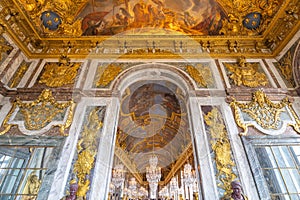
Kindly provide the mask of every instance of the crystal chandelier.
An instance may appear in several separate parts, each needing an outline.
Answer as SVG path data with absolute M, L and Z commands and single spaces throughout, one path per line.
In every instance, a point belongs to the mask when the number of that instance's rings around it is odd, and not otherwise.
M 128 191 L 128 195 L 130 199 L 136 198 L 138 195 L 137 187 L 137 183 L 135 178 L 131 178 L 129 181 Z
M 177 195 L 179 190 L 177 178 L 175 177 L 173 177 L 170 182 L 170 196 L 174 196 L 173 197 Z
M 137 195 L 141 198 L 145 198 L 148 197 L 148 192 L 144 187 L 140 187 L 139 190 L 139 194 Z
M 192 171 L 192 166 L 188 163 L 184 165 L 183 177 L 182 177 L 184 184 L 190 187 L 192 187 L 193 186 L 195 181 L 196 181 L 196 178 L 195 171 Z
M 183 197 L 184 195 L 185 199 L 192 200 L 193 198 L 193 194 L 195 193 L 195 189 L 196 179 L 195 171 L 193 169 L 192 171 L 192 166 L 188 163 L 184 165 L 184 168 L 183 173 L 181 170 L 182 187 L 183 193 Z
M 169 196 L 169 191 L 167 186 L 163 187 L 159 192 L 159 196 L 163 198 L 168 198 Z
M 152 155 L 149 160 L 149 162 L 150 166 L 146 168 L 146 176 L 148 183 L 149 181 L 150 193 L 150 198 L 154 199 L 155 197 L 156 199 L 157 188 L 159 180 L 160 182 L 161 176 L 161 168 L 159 167 L 157 167 L 158 161 L 158 157 L 154 155 Z
M 116 165 L 112 172 L 112 184 L 117 188 L 118 188 L 123 185 L 124 181 L 125 181 L 125 177 L 124 166 L 121 164 L 117 165 Z

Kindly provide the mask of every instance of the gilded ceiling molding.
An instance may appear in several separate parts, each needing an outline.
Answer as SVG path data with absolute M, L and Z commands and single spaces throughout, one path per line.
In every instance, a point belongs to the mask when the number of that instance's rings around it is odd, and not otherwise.
M 248 103 L 237 102 L 234 97 L 230 105 L 234 109 L 234 113 L 236 124 L 244 130 L 239 135 L 247 135 L 248 131 L 248 127 L 252 126 L 256 128 L 263 133 L 269 135 L 277 135 L 282 134 L 286 130 L 287 126 L 292 126 L 297 133 L 300 133 L 300 121 L 292 107 L 292 103 L 290 101 L 287 97 L 282 100 L 278 103 L 273 103 L 266 95 L 263 90 L 259 90 L 255 92 L 254 91 L 252 101 Z
M 235 166 L 235 164 L 232 158 L 231 151 L 231 147 L 227 132 L 221 114 L 217 108 L 214 108 L 208 113 L 204 117 L 205 122 L 208 127 L 208 130 L 211 138 L 210 143 L 211 143 L 211 147 L 215 155 L 215 159 L 216 163 L 217 171 L 216 177 L 218 182 L 217 186 L 225 191 L 222 199 L 226 199 L 230 198 L 230 195 L 232 191 L 231 186 L 231 182 L 235 180 L 237 176 L 236 175 L 233 170 Z
M 67 102 L 61 103 L 57 102 L 54 98 L 50 90 L 47 89 L 42 91 L 41 95 L 34 101 L 30 102 L 24 102 L 17 98 L 13 103 L 11 109 L 4 120 L 2 124 L 0 135 L 6 134 L 13 126 L 17 126 L 21 132 L 25 134 L 32 135 L 44 133 L 49 130 L 53 127 L 59 127 L 60 134 L 64 136 L 69 135 L 64 131 L 69 128 L 72 122 L 73 118 L 73 112 L 75 107 L 75 103 L 72 100 Z
M 3 54 L 7 54 L 13 50 L 13 47 L 9 45 L 2 35 L 3 35 L 4 32 L 5 34 L 5 28 L 3 24 L 1 23 L 1 19 L 0 21 L 0 62 L 4 59 Z
M 29 58 L 57 58 L 59 54 L 69 52 L 70 58 L 85 58 L 88 56 L 102 57 L 121 56 L 128 58 L 142 58 L 146 55 L 155 58 L 174 58 L 174 54 L 179 54 L 184 57 L 199 58 L 204 52 L 211 57 L 229 57 L 244 55 L 248 57 L 272 57 L 276 56 L 299 29 L 300 23 L 298 19 L 300 3 L 298 0 L 275 1 L 259 0 L 234 1 L 220 0 L 217 1 L 223 9 L 226 16 L 216 16 L 223 19 L 222 29 L 214 35 L 191 34 L 188 38 L 194 43 L 186 42 L 187 36 L 184 34 L 180 35 L 180 29 L 176 34 L 158 35 L 124 35 L 116 37 L 111 37 L 111 35 L 83 36 L 81 18 L 77 16 L 81 13 L 88 0 L 62 1 L 56 0 L 52 1 L 48 0 L 2 0 L 0 3 L 3 8 L 0 15 L 0 21 L 6 28 L 9 35 L 26 55 Z M 66 48 L 66 44 L 72 42 L 72 48 Z M 149 47 L 149 43 L 155 44 L 155 47 Z

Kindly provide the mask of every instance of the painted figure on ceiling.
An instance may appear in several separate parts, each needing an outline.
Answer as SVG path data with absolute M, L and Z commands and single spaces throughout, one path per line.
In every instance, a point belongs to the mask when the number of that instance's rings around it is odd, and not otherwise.
M 130 31 L 129 33 L 148 31 L 149 29 L 140 30 L 142 28 L 153 28 L 152 34 L 161 32 L 164 33 L 169 33 L 169 30 L 180 32 L 184 34 L 203 35 L 218 35 L 222 27 L 222 21 L 226 16 L 224 12 L 216 1 L 217 0 L 203 0 L 199 1 L 191 0 L 142 0 L 112 1 L 100 2 L 100 0 L 95 0 L 95 5 L 101 4 L 101 6 L 95 6 L 89 5 L 93 9 L 86 8 L 80 13 L 79 17 L 83 17 L 82 27 L 83 35 L 89 36 L 98 35 L 113 35 L 121 33 L 125 31 Z M 94 18 L 98 15 L 98 19 Z

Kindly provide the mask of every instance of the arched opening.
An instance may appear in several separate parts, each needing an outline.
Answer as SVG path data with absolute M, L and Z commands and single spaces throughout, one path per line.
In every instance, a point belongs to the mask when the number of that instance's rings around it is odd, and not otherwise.
M 131 78 L 132 74 L 128 72 L 129 75 L 123 79 L 119 86 L 121 93 L 121 98 L 119 118 L 116 139 L 109 196 L 110 199 L 178 199 L 182 198 L 191 200 L 198 198 L 199 192 L 199 182 L 196 175 L 192 139 L 189 124 L 187 103 L 188 85 L 179 73 L 169 72 L 166 68 L 171 66 L 164 66 L 163 70 L 156 65 L 150 64 L 153 67 L 150 74 L 145 66 L 140 70 L 134 72 L 136 78 L 134 82 Z M 157 69 L 153 70 L 154 65 Z

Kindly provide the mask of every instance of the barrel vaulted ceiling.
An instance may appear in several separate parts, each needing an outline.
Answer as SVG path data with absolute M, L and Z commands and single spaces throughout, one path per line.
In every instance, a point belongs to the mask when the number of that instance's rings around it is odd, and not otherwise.
M 45 57 L 57 57 L 63 53 L 67 53 L 71 57 L 83 58 L 89 56 L 100 56 L 124 55 L 128 57 L 146 55 L 154 57 L 181 55 L 194 57 L 203 51 L 213 57 L 236 56 L 244 55 L 250 57 L 273 57 L 277 55 L 298 30 L 300 25 L 299 18 L 300 0 L 294 0 L 63 0 L 1 0 L 0 5 L 0 18 L 1 30 L 8 33 L 27 56 L 32 58 Z

